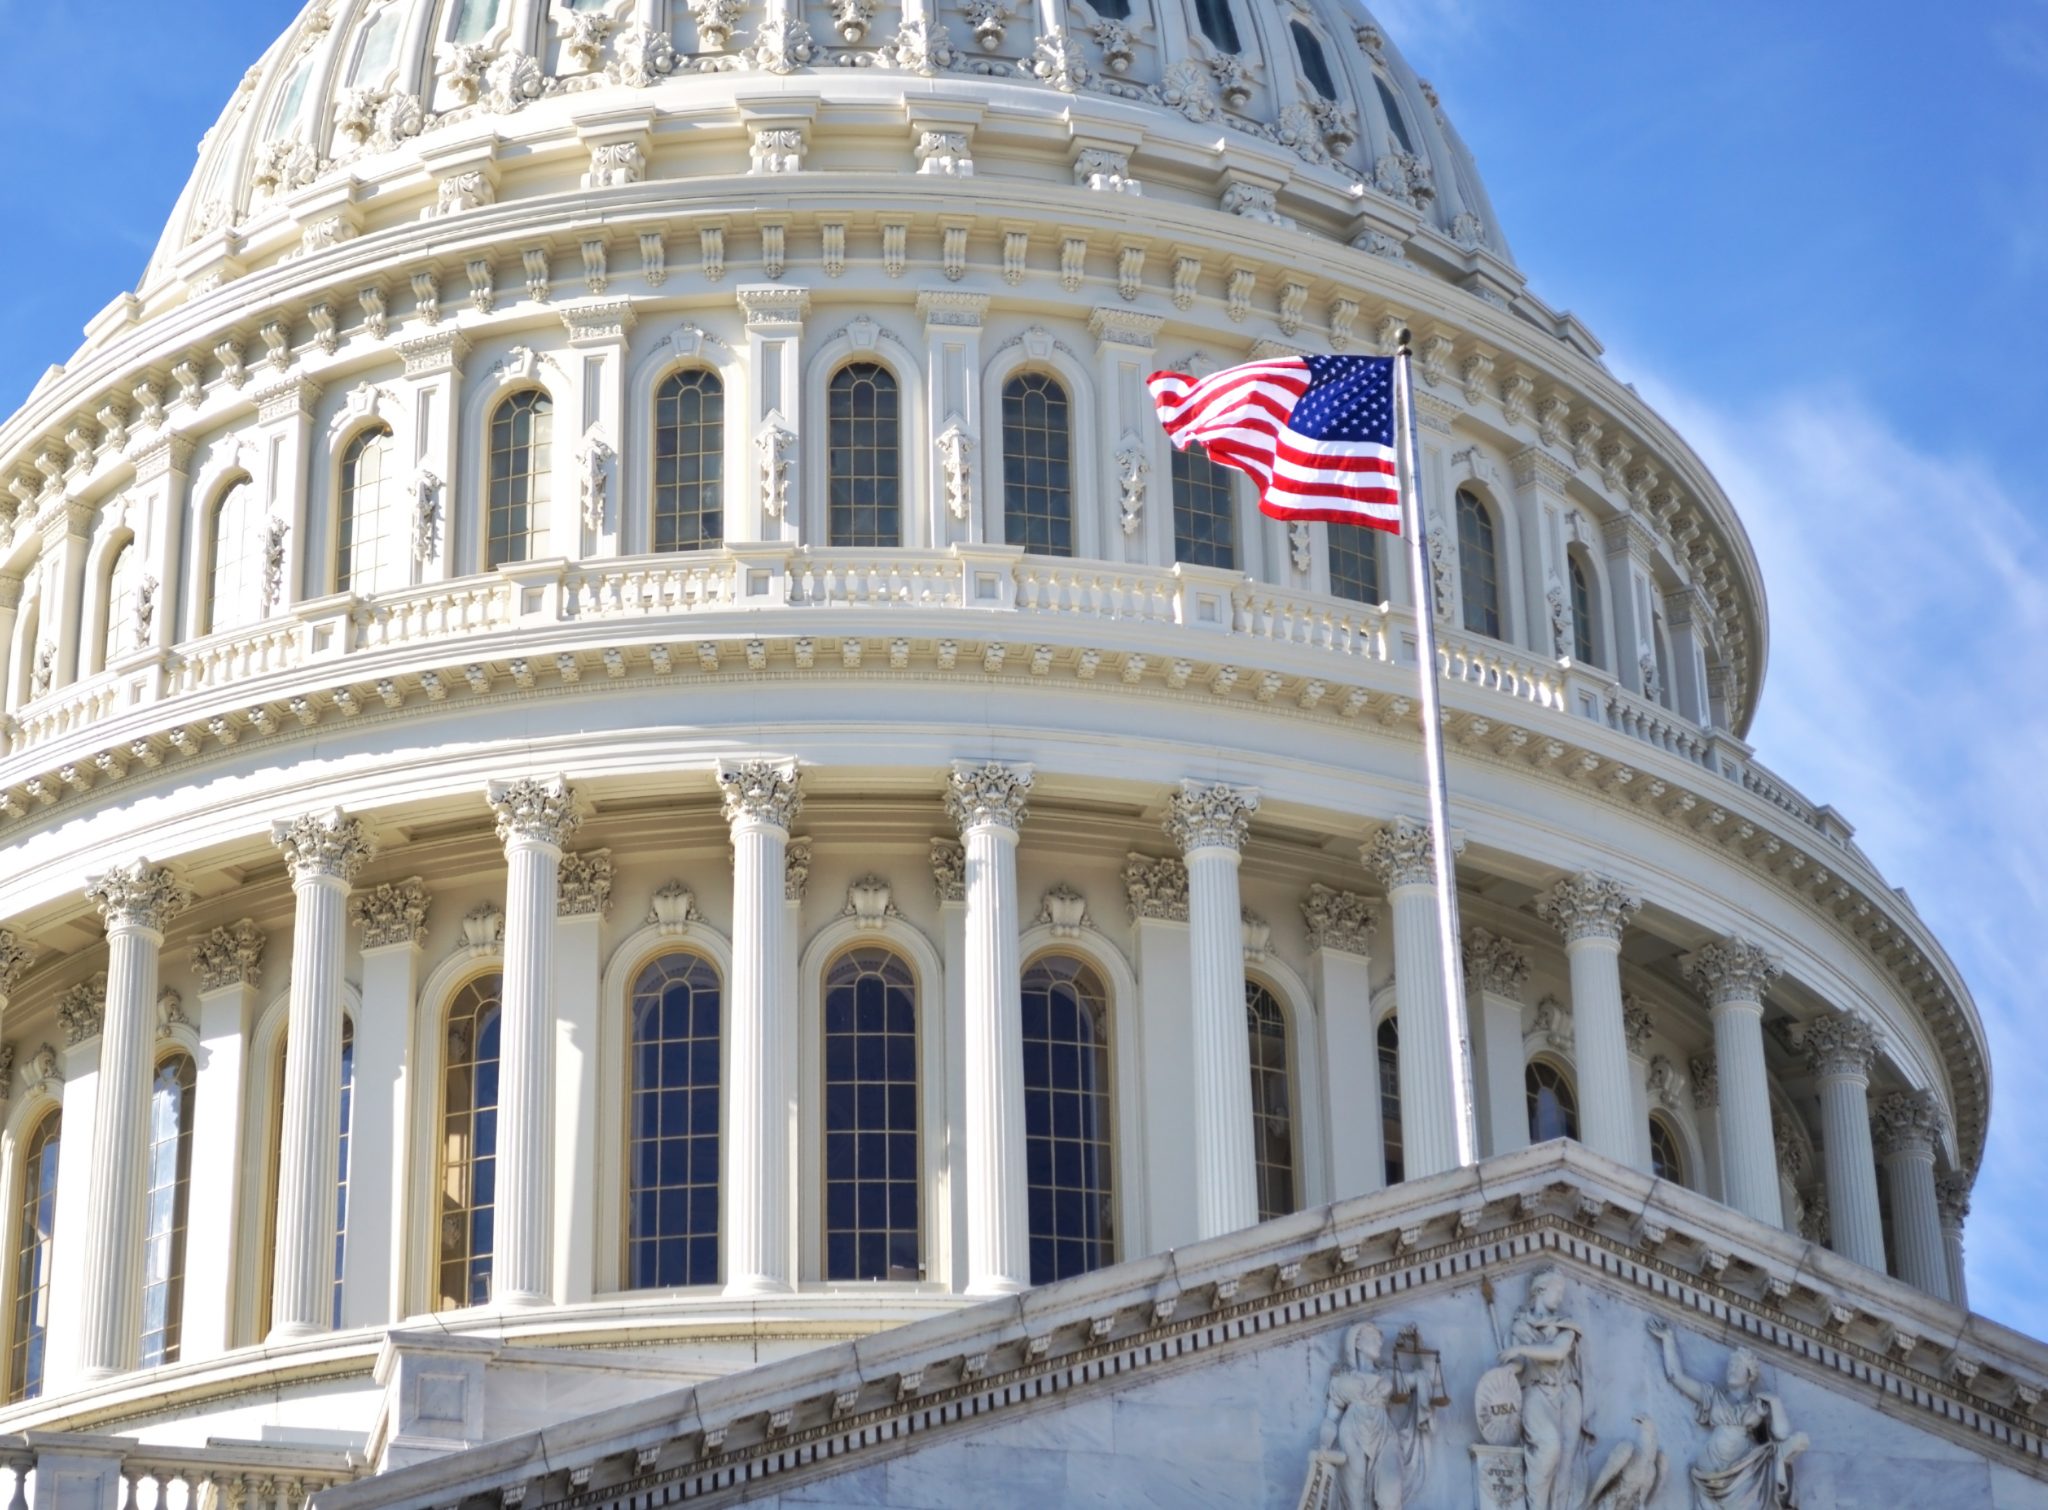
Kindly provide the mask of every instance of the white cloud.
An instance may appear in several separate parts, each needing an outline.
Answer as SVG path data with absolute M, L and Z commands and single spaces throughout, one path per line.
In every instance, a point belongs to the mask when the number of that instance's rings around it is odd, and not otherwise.
M 1763 565 L 1772 618 L 1771 663 L 1754 737 L 1759 756 L 1816 801 L 1835 804 L 1858 828 L 1858 840 L 1894 884 L 1903 885 L 1965 975 L 1987 1026 L 1994 1058 L 1993 1123 L 1967 1234 L 1972 1306 L 2036 1336 L 2048 1335 L 2048 1113 L 2041 1090 L 2048 1029 L 2032 1012 L 2041 993 L 2038 942 L 2048 898 L 2048 518 L 2028 513 L 1982 462 L 1928 452 L 1846 391 L 1801 392 L 1762 397 L 1746 410 L 1720 409 L 1644 377 L 1639 386 L 1713 468 L 1743 516 Z

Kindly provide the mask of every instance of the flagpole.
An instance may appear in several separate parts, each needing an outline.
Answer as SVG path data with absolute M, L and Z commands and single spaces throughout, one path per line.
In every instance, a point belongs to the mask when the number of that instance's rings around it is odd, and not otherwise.
M 1477 1163 L 1478 1147 L 1472 1054 L 1464 988 L 1441 715 L 1436 627 L 1436 591 L 1431 569 L 1426 513 L 1421 504 L 1418 483 L 1419 450 L 1411 368 L 1411 332 L 1405 328 L 1400 332 L 1395 361 L 1396 396 L 1401 408 L 1399 472 L 1416 621 L 1421 720 L 1428 791 L 1446 1025 L 1451 1055 L 1458 1164 L 1462 1167 Z

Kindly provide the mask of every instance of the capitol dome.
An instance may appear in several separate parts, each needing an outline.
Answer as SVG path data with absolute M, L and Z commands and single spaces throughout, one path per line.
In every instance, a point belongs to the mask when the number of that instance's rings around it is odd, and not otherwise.
M 1536 1218 L 1539 1194 L 1438 1207 L 1459 1170 L 1416 716 L 1416 593 L 1388 536 L 1263 518 L 1243 478 L 1166 444 L 1143 379 L 1299 350 L 1382 351 L 1412 328 L 1483 1165 L 1639 1192 L 1631 1232 L 1697 1232 L 1683 1251 L 1765 1307 L 1836 1296 L 1838 1345 L 1926 1368 L 1966 1321 L 1961 1230 L 1990 1108 L 1985 1033 L 1955 966 L 1835 813 L 1779 780 L 1746 744 L 1768 658 L 1764 584 L 1735 508 L 1681 436 L 1605 368 L 1594 336 L 1525 285 L 1468 149 L 1385 31 L 1347 0 L 314 0 L 233 91 L 146 269 L 0 432 L 0 1305 L 7 1361 L 8 1468 L 188 1487 L 260 1481 L 360 1504 L 383 1476 L 594 1411 L 646 1411 L 685 1385 L 760 1377 L 908 1323 L 964 1326 L 988 1296 L 1065 1297 L 1146 1263 L 1341 1210 L 1390 1255 Z M 2041 1361 L 2002 1342 L 1969 1366 L 1967 1410 L 2001 1421 Z M 1615 1194 L 1576 1208 L 1588 1234 L 1623 1209 Z

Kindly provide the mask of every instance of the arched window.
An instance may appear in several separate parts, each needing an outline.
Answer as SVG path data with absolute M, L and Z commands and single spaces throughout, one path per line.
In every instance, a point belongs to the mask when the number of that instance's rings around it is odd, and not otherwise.
M 1383 1146 L 1386 1184 L 1390 1186 L 1401 1183 L 1404 1178 L 1400 1077 L 1397 1020 L 1390 1014 L 1379 1026 L 1376 1039 L 1378 1056 Z
M 1327 525 L 1330 590 L 1334 595 L 1362 603 L 1376 605 L 1384 601 L 1379 569 L 1379 538 L 1383 532 L 1354 524 L 1333 522 Z
M 1263 1221 L 1291 1213 L 1298 1208 L 1286 1025 L 1279 1003 L 1269 988 L 1247 979 L 1246 987 L 1259 1219 Z
M 1310 29 L 1299 21 L 1290 21 L 1290 28 L 1304 75 L 1321 96 L 1333 102 L 1337 97 L 1336 85 L 1320 40 Z
M 825 1277 L 829 1280 L 922 1279 L 917 1098 L 917 986 L 907 963 L 885 948 L 862 948 L 839 957 L 826 973 L 824 1009 L 824 1105 Z
M 107 600 L 102 665 L 107 666 L 142 647 L 143 635 L 140 619 L 145 562 L 143 552 L 132 538 L 117 548 L 107 574 Z
M 1470 632 L 1497 638 L 1502 634 L 1498 560 L 1494 522 L 1490 509 L 1475 494 L 1461 488 L 1455 497 L 1459 549 L 1460 587 L 1464 626 Z
M 678 370 L 664 380 L 656 392 L 652 550 L 663 552 L 715 547 L 723 542 L 722 475 L 724 444 L 722 383 L 718 376 L 706 368 Z
M 1233 54 L 1241 51 L 1241 45 L 1228 0 L 1195 0 L 1197 20 L 1203 34 L 1220 51 Z
M 1534 1060 L 1525 1069 L 1525 1086 L 1528 1113 L 1529 1135 L 1532 1142 L 1542 1142 L 1560 1138 L 1578 1138 L 1578 1128 L 1575 1097 L 1569 1082 L 1561 1071 L 1546 1061 Z
M 205 622 L 208 633 L 259 622 L 267 613 L 265 579 L 266 534 L 263 513 L 254 485 L 245 478 L 232 483 L 219 497 L 212 512 L 209 545 L 210 567 Z
M 540 389 L 526 389 L 510 394 L 497 405 L 490 424 L 486 567 L 529 560 L 546 538 L 548 507 L 551 497 L 552 398 Z
M 832 547 L 893 548 L 901 544 L 900 500 L 901 482 L 899 423 L 900 397 L 896 378 L 885 368 L 873 362 L 854 362 L 840 368 L 831 379 L 828 396 L 828 530 Z
M 1597 665 L 1592 614 L 1592 599 L 1586 570 L 1577 556 L 1568 556 L 1569 587 L 1572 622 L 1574 659 L 1586 665 Z
M 398 29 L 403 11 L 401 4 L 393 3 L 386 5 L 362 31 L 358 50 L 350 71 L 349 80 L 352 85 L 374 86 L 383 81 L 389 70 L 394 55 Z
M 197 1066 L 189 1054 L 170 1055 L 157 1067 L 151 1090 L 142 1331 L 139 1366 L 149 1368 L 176 1361 L 179 1353 Z
M 699 955 L 674 951 L 651 960 L 636 976 L 631 997 L 630 1099 L 628 1109 L 627 1286 L 638 1289 L 717 1284 L 719 1271 L 722 990 L 716 967 Z
M 1022 991 L 1028 1204 L 1032 1283 L 1040 1284 L 1094 1270 L 1114 1261 L 1113 1160 L 1108 994 L 1094 969 L 1076 958 L 1055 955 L 1034 960 L 1023 974 Z
M 13 1325 L 10 1344 L 9 1400 L 33 1399 L 42 1391 L 48 1322 L 61 1122 L 61 1113 L 54 1108 L 45 1114 L 28 1139 L 20 1174 L 21 1196 L 17 1214 Z
M 1401 109 L 1392 91 L 1383 78 L 1375 75 L 1375 88 L 1390 130 L 1400 149 L 1411 156 L 1415 155 L 1415 149 Z
M 1657 1178 L 1684 1185 L 1686 1181 L 1683 1156 L 1678 1136 L 1669 1123 L 1661 1116 L 1653 1114 L 1649 1120 L 1649 1143 L 1652 1171 Z
M 484 39 L 496 23 L 503 0 L 456 0 L 456 16 L 452 41 L 474 43 Z
M 352 1112 L 354 1027 L 351 1019 L 343 1018 L 341 1059 L 339 1066 L 339 1105 L 336 1207 L 337 1218 L 332 1287 L 331 1324 L 337 1328 L 341 1325 Z M 272 1065 L 271 1083 L 276 1089 L 271 1110 L 269 1153 L 270 1178 L 262 1230 L 266 1237 L 258 1281 L 258 1325 L 267 1330 L 272 1316 L 276 1229 L 283 1121 L 283 1088 L 285 1081 L 286 1041 L 280 1034 Z
M 1193 565 L 1235 569 L 1236 555 L 1233 471 L 1212 460 L 1198 443 L 1183 450 L 1175 449 L 1172 454 L 1175 560 Z
M 408 554 L 400 545 L 397 464 L 390 430 L 377 427 L 362 431 L 344 448 L 339 477 L 336 546 L 335 591 L 374 594 L 408 585 L 403 564 Z
M 455 1309 L 489 1302 L 494 1234 L 495 1161 L 502 975 L 494 973 L 471 980 L 457 993 L 446 1011 L 439 1181 L 440 1203 L 437 1309 Z
M 1074 554 L 1070 400 L 1064 387 L 1050 375 L 1032 372 L 1013 376 L 1003 389 L 1003 442 L 1005 542 L 1034 553 L 1061 556 Z

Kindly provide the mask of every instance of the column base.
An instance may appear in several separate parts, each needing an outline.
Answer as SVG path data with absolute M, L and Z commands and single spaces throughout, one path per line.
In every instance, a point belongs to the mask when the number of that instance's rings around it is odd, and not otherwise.
M 729 1281 L 723 1288 L 722 1293 L 727 1298 L 745 1298 L 783 1296 L 794 1293 L 794 1286 L 787 1282 L 769 1276 L 751 1275 Z
M 330 1334 L 333 1329 L 324 1325 L 300 1322 L 287 1322 L 274 1324 L 264 1339 L 266 1344 L 297 1342 Z
M 1029 1282 L 1002 1276 L 989 1276 L 972 1280 L 964 1291 L 965 1295 L 980 1297 L 1020 1294 L 1032 1288 Z
M 109 1366 L 92 1365 L 78 1367 L 72 1376 L 71 1384 L 78 1386 L 89 1385 L 117 1377 L 133 1370 L 124 1370 Z
M 555 1300 L 551 1294 L 521 1291 L 493 1291 L 491 1302 L 493 1307 L 500 1310 L 534 1310 L 553 1306 Z

